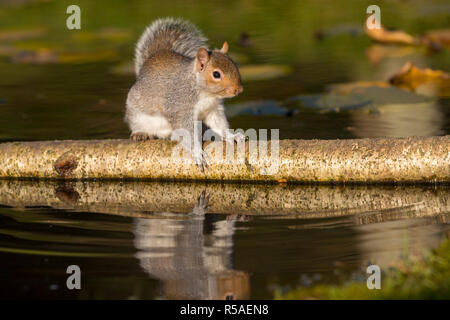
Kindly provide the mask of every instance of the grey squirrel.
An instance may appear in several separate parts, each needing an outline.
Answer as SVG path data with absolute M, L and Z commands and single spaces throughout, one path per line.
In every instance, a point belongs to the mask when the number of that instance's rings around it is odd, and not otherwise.
M 139 141 L 155 138 L 171 138 L 175 129 L 186 129 L 190 133 L 191 141 L 183 141 L 184 145 L 190 152 L 196 164 L 202 171 L 207 165 L 208 155 L 202 150 L 201 135 L 195 134 L 196 122 L 201 120 L 224 140 L 231 142 L 245 141 L 245 136 L 239 133 L 235 134 L 228 133 L 229 126 L 224 110 L 223 99 L 236 96 L 243 91 L 240 74 L 237 66 L 227 54 L 229 46 L 226 41 L 220 50 L 209 50 L 206 44 L 207 40 L 194 25 L 181 19 L 163 18 L 155 21 L 147 27 L 137 43 L 135 53 L 135 68 L 137 79 L 128 94 L 125 119 L 131 130 L 131 140 Z

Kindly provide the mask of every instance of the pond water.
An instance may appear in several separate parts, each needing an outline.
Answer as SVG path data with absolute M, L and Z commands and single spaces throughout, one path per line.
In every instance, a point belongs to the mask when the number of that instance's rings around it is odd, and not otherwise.
M 450 197 L 449 188 L 407 187 L 350 187 L 208 184 L 137 182 L 67 182 L 0 181 L 0 243 L 2 295 L 10 297 L 70 298 L 117 298 L 121 299 L 154 298 L 176 299 L 272 298 L 274 289 L 283 291 L 296 286 L 309 286 L 319 283 L 341 283 L 349 280 L 364 281 L 366 267 L 372 262 L 386 268 L 403 257 L 420 254 L 426 249 L 435 248 L 450 232 L 449 218 Z M 77 264 L 82 270 L 82 290 L 69 291 L 66 287 L 66 267 Z
M 0 181 L 0 297 L 78 298 L 272 298 L 274 291 L 322 283 L 343 283 L 350 280 L 364 281 L 366 266 L 372 262 L 386 268 L 403 257 L 434 248 L 449 234 L 450 195 L 448 186 L 332 186 L 282 186 L 160 183 L 150 182 L 74 182 Z M 362 81 L 386 81 L 409 60 L 419 67 L 450 71 L 450 54 L 448 48 L 435 52 L 419 47 L 375 44 L 366 36 L 362 27 L 370 1 L 212 1 L 187 2 L 128 1 L 118 2 L 81 0 L 82 30 L 70 31 L 66 27 L 68 1 L 0 1 L 0 142 L 37 140 L 127 138 L 129 133 L 123 120 L 124 104 L 128 90 L 133 84 L 132 64 L 134 43 L 149 22 L 160 16 L 181 16 L 196 23 L 211 40 L 211 47 L 219 47 L 226 39 L 230 44 L 230 53 L 242 69 L 244 93 L 225 103 L 232 128 L 280 128 L 280 138 L 323 139 L 450 134 L 450 95 L 431 95 L 427 92 L 399 92 L 376 88 L 355 96 L 341 96 L 330 93 L 329 85 Z M 381 5 L 382 25 L 398 28 L 414 35 L 449 27 L 450 11 L 447 1 L 412 1 L 391 1 Z M 82 269 L 82 290 L 66 290 L 66 267 L 75 264 Z

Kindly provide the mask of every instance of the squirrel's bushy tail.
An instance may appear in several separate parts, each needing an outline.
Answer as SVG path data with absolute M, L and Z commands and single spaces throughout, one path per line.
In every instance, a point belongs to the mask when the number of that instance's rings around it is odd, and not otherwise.
M 161 50 L 171 50 L 188 57 L 195 58 L 198 48 L 202 47 L 206 47 L 207 38 L 191 23 L 181 19 L 167 18 L 163 18 L 154 21 L 151 25 L 148 26 L 140 38 L 136 46 L 135 53 L 135 70 L 137 75 L 147 58 L 154 53 Z

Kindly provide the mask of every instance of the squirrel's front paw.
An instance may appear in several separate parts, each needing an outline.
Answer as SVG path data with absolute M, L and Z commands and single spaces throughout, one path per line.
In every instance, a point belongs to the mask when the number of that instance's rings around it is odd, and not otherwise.
M 243 134 L 240 132 L 238 132 L 234 134 L 228 134 L 225 138 L 224 136 L 224 140 L 228 142 L 228 143 L 232 143 L 237 142 L 235 143 L 245 142 L 247 139 L 247 137 Z
M 245 142 L 247 139 L 247 138 L 243 133 L 237 132 L 238 133 L 234 134 L 234 141 L 238 142 L 237 143 L 241 142 Z
M 142 132 L 131 133 L 130 139 L 134 141 L 144 141 L 153 139 L 154 137 L 149 135 L 149 134 Z
M 204 150 L 200 149 L 195 151 L 194 151 L 192 155 L 194 161 L 198 168 L 203 172 L 206 170 L 204 169 L 208 169 L 208 162 L 210 162 L 210 158 L 209 156 Z

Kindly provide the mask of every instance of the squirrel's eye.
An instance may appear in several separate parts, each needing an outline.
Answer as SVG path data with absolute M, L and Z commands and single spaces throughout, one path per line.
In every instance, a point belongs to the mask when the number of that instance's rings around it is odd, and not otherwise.
M 216 79 L 220 79 L 221 75 L 220 72 L 216 71 L 213 72 L 213 77 Z

